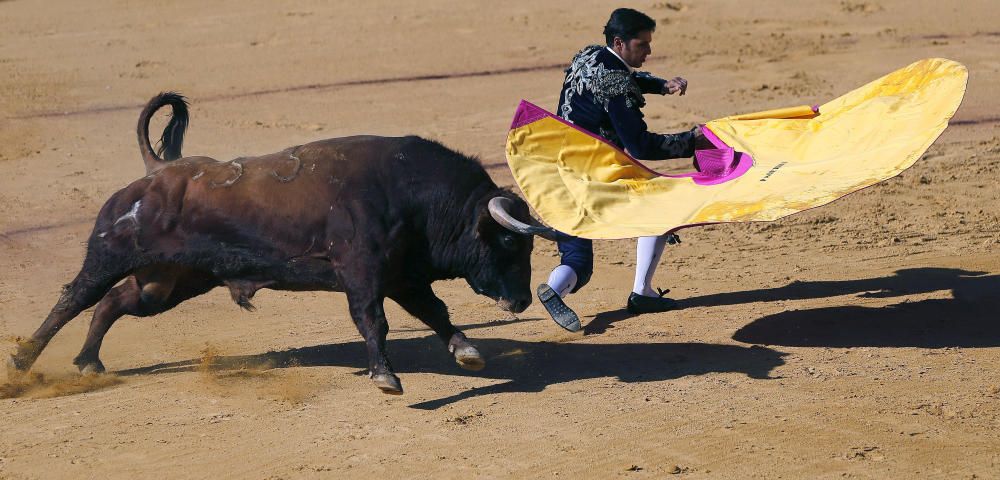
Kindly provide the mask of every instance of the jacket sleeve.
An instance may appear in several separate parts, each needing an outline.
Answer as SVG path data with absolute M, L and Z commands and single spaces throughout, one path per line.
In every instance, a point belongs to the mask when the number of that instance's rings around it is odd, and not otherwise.
M 611 122 L 619 138 L 629 154 L 637 159 L 654 160 L 689 157 L 694 154 L 694 130 L 675 134 L 659 134 L 650 132 L 637 107 L 629 108 L 626 103 L 626 97 L 622 95 L 613 98 L 609 101 L 608 110 Z
M 657 77 L 647 72 L 640 72 L 635 72 L 634 76 L 643 94 L 653 94 L 664 95 L 664 85 L 666 84 L 666 80 Z

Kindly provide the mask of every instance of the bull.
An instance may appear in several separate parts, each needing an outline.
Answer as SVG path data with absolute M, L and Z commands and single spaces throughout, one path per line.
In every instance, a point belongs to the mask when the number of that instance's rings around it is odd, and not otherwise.
M 223 162 L 207 157 L 182 157 L 181 149 L 188 121 L 187 101 L 179 94 L 167 92 L 152 98 L 139 115 L 137 136 L 147 175 L 112 195 L 98 213 L 80 272 L 63 290 L 51 312 L 30 338 L 21 341 L 8 363 L 14 375 L 28 370 L 57 331 L 87 308 L 97 304 L 83 347 L 73 362 L 84 374 L 106 370 L 98 354 L 104 337 L 115 321 L 124 315 L 143 317 L 163 313 L 184 301 L 224 285 L 240 308 L 254 310 L 250 301 L 259 289 L 298 291 L 338 291 L 346 294 L 350 315 L 366 344 L 370 378 L 383 393 L 402 394 L 402 386 L 386 355 L 387 322 L 382 304 L 387 297 L 431 328 L 440 337 L 459 366 L 475 371 L 486 366 L 480 351 L 451 322 L 445 304 L 432 292 L 431 283 L 441 279 L 464 278 L 476 293 L 496 300 L 500 308 L 519 313 L 530 305 L 530 258 L 535 234 L 550 237 L 552 232 L 532 220 L 526 203 L 510 191 L 498 187 L 476 160 L 421 137 L 356 136 L 323 140 L 256 157 L 243 157 Z M 173 111 L 155 152 L 149 140 L 149 120 L 158 109 L 169 105 Z

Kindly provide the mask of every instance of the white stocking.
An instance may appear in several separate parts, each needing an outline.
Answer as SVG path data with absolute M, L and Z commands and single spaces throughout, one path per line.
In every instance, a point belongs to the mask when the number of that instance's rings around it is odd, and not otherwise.
M 566 265 L 558 265 L 550 274 L 547 283 L 560 297 L 564 297 L 570 293 L 576 285 L 578 278 L 576 272 L 570 267 Z
M 652 287 L 652 280 L 666 244 L 666 236 L 660 236 L 640 237 L 637 241 L 636 270 L 635 275 L 633 292 L 639 295 L 649 296 L 654 297 L 658 295 Z

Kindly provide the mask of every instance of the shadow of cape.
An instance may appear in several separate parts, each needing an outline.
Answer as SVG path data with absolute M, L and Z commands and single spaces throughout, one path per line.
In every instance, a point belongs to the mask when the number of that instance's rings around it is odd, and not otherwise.
M 892 277 L 836 282 L 799 282 L 780 288 L 708 296 L 688 300 L 692 304 L 716 303 L 725 304 L 767 300 L 820 298 L 855 293 L 864 298 L 885 298 L 950 290 L 953 298 L 906 301 L 883 307 L 842 306 L 782 312 L 760 318 L 737 330 L 732 338 L 737 341 L 764 345 L 842 347 L 913 347 L 932 348 L 955 347 L 1000 347 L 1000 276 L 954 269 L 934 268 L 899 270 Z
M 915 330 L 946 334 L 941 339 L 947 338 L 950 330 L 952 340 L 961 343 L 991 342 L 996 340 L 972 339 L 976 331 L 996 332 L 996 325 L 968 318 L 965 312 L 1000 312 L 1000 276 L 952 268 L 922 267 L 899 270 L 889 276 L 864 279 L 828 281 L 793 281 L 786 286 L 703 295 L 677 300 L 678 309 L 701 307 L 717 307 L 762 302 L 817 299 L 848 295 L 856 295 L 862 298 L 889 298 L 951 290 L 956 301 L 921 303 L 921 307 L 949 318 L 962 317 L 951 324 L 938 323 L 938 318 L 916 312 L 922 320 L 911 323 Z M 893 307 L 910 308 L 913 304 L 904 303 L 885 308 L 845 307 L 784 312 L 758 320 L 738 332 L 734 339 L 746 343 L 799 346 L 810 345 L 802 342 L 787 343 L 771 336 L 780 335 L 779 323 L 790 329 L 799 329 L 810 323 L 825 323 L 827 318 L 836 324 L 828 327 L 855 334 L 862 345 L 891 346 L 895 344 L 873 338 L 869 344 L 859 338 L 871 333 L 872 319 L 884 315 L 908 314 Z M 635 316 L 622 309 L 598 313 L 583 329 L 587 335 L 604 333 L 616 323 L 628 320 Z M 960 332 L 951 327 L 969 328 L 968 342 L 962 342 Z
M 767 379 L 774 368 L 783 364 L 783 353 L 765 347 L 691 343 L 606 344 L 529 342 L 492 338 L 472 340 L 487 357 L 487 368 L 478 372 L 468 372 L 460 369 L 452 362 L 441 341 L 435 335 L 426 337 L 388 340 L 387 351 L 398 373 L 424 372 L 495 379 L 503 382 L 470 389 L 441 398 L 410 405 L 415 408 L 434 409 L 469 398 L 513 392 L 539 392 L 551 385 L 586 379 L 611 377 L 627 383 L 668 380 L 687 376 L 718 372 L 742 373 L 752 378 Z M 366 350 L 363 341 L 320 345 L 252 355 L 216 357 L 210 368 L 223 370 L 258 365 L 266 365 L 279 368 L 336 366 L 362 369 L 357 374 L 367 374 Z M 194 360 L 161 364 L 116 372 L 120 375 L 152 374 L 194 370 L 200 366 L 200 360 Z

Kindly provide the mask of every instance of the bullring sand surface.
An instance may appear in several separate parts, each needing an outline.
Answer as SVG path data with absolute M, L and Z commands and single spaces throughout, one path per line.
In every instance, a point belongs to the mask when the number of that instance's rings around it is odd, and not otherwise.
M 684 244 L 669 248 L 654 282 L 682 301 L 679 311 L 631 317 L 622 310 L 634 267 L 633 241 L 599 242 L 595 280 L 569 301 L 585 323 L 582 335 L 562 332 L 536 303 L 517 317 L 503 312 L 459 280 L 434 286 L 489 363 L 481 372 L 462 372 L 425 326 L 388 301 L 389 354 L 407 392 L 403 396 L 383 396 L 366 377 L 364 351 L 341 294 L 261 291 L 255 313 L 243 312 L 219 289 L 154 318 L 120 320 L 106 340 L 101 357 L 114 375 L 80 378 L 71 363 L 84 338 L 90 311 L 66 326 L 40 358 L 31 377 L 0 387 L 0 479 L 65 478 L 670 478 L 999 478 L 1000 466 L 1000 159 L 1000 4 L 990 0 L 951 2 L 885 0 L 720 2 L 685 1 L 630 3 L 659 21 L 646 70 L 691 81 L 686 97 L 650 97 L 646 118 L 654 130 L 669 131 L 734 113 L 825 101 L 920 58 L 945 57 L 964 63 L 971 73 L 967 96 L 950 127 L 915 165 L 901 176 L 822 208 L 768 224 L 722 225 L 683 231 Z M 564 65 L 581 46 L 598 41 L 610 4 L 595 1 L 499 2 L 46 1 L 0 0 L 0 329 L 5 353 L 37 327 L 82 262 L 84 241 L 105 198 L 144 173 L 132 129 L 142 104 L 159 91 L 179 90 L 192 100 L 192 122 L 184 153 L 223 159 L 266 153 L 313 140 L 354 134 L 421 135 L 479 157 L 498 184 L 513 185 L 502 148 L 511 116 L 520 98 L 554 108 Z M 558 261 L 554 245 L 539 240 L 533 257 L 535 283 Z M 679 160 L 657 168 L 685 169 Z

